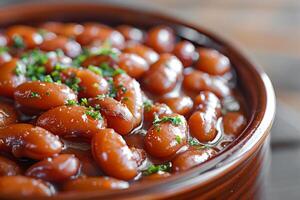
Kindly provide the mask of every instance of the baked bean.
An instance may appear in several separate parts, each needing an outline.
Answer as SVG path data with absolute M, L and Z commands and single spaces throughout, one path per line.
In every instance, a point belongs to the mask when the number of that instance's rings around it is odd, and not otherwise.
M 109 177 L 86 177 L 88 178 L 82 177 L 84 178 L 80 178 L 66 182 L 63 187 L 64 192 L 65 191 L 93 191 L 110 190 L 121 189 L 125 189 L 129 187 L 129 185 L 127 182 L 113 178 Z
M 20 124 L 12 124 L 0 129 L 0 138 L 1 142 L 0 145 L 0 149 L 3 151 L 11 152 L 14 156 L 19 158 L 22 157 L 26 157 L 39 160 L 55 154 L 60 153 L 62 148 L 62 144 L 59 139 L 59 138 L 54 135 L 46 130 L 40 127 L 36 127 L 32 125 L 28 124 L 24 124 L 18 123 Z
M 216 117 L 214 112 L 207 112 L 195 111 L 191 116 L 188 121 L 189 128 L 191 135 L 195 137 L 201 142 L 207 142 L 211 141 L 216 137 L 217 133 L 216 125 L 217 121 Z
M 95 73 L 89 70 L 85 69 L 68 68 L 62 72 L 63 75 L 66 80 L 69 80 L 75 77 L 80 80 L 78 84 L 79 88 L 78 94 L 79 98 L 90 98 L 95 97 L 99 95 L 105 94 L 107 93 L 109 89 L 109 85 L 108 83 L 102 76 Z
M 13 97 L 14 91 L 15 88 L 19 85 L 26 81 L 26 79 L 23 73 L 24 71 L 25 73 L 25 65 L 20 62 L 16 59 L 12 59 L 11 61 L 5 63 L 1 66 L 0 67 L 1 72 L 0 75 L 0 96 L 11 97 Z
M 144 45 L 137 43 L 128 43 L 125 47 L 123 51 L 125 53 L 131 53 L 136 54 L 145 59 L 148 63 L 150 65 L 157 61 L 159 58 L 159 56 L 155 51 L 148 47 Z
M 133 178 L 137 175 L 137 164 L 131 151 L 122 137 L 112 129 L 102 129 L 97 133 L 93 136 L 92 143 L 92 153 L 94 158 L 100 167 L 104 172 L 110 176 L 124 180 L 129 180 Z
M 195 65 L 195 66 L 197 69 L 212 75 L 222 75 L 229 71 L 230 71 L 231 68 L 229 59 L 228 58 L 217 51 L 212 49 L 203 48 L 199 48 L 198 50 L 199 58 Z
M 26 48 L 30 49 L 34 48 L 43 42 L 43 38 L 42 37 L 36 30 L 37 29 L 28 26 L 18 25 L 14 26 L 9 27 L 6 31 L 6 34 L 9 40 L 9 45 L 10 45 L 17 48 Z
M 102 64 L 106 64 L 110 66 L 115 68 L 117 63 L 115 59 L 110 55 L 93 55 L 88 57 L 80 64 L 84 67 L 88 68 L 90 66 L 101 66 Z M 118 56 L 117 50 L 116 53 Z
M 91 138 L 93 134 L 97 133 L 101 129 L 106 126 L 106 122 L 104 120 L 97 116 L 93 116 L 92 114 L 97 114 L 97 112 L 88 111 L 89 109 L 82 106 L 60 106 L 47 111 L 41 115 L 37 120 L 36 124 L 41 127 L 45 128 L 47 130 L 52 132 L 53 134 L 65 137 L 71 137 L 82 136 L 86 138 Z
M 159 120 L 155 122 L 152 127 L 148 130 L 144 140 L 145 144 L 145 148 L 147 152 L 151 155 L 155 157 L 161 158 L 168 157 L 173 155 L 182 147 L 187 143 L 187 130 L 188 132 L 186 121 L 184 117 L 180 115 L 176 114 L 172 114 L 170 115 L 165 115 Z
M 13 161 L 9 159 L 2 156 L 0 156 L 0 177 L 3 176 L 14 176 L 20 174 L 21 174 L 21 170 L 17 163 L 16 163 Z
M 143 99 L 140 84 L 134 79 L 125 74 L 121 74 L 114 77 L 114 87 L 115 85 L 117 91 L 116 98 L 116 99 L 120 101 L 125 105 L 126 105 L 132 114 L 134 118 L 134 122 L 133 127 L 137 127 L 141 123 L 143 114 Z
M 34 81 L 30 82 L 26 82 L 20 85 L 15 89 L 14 96 L 15 101 L 22 106 L 38 110 L 48 110 L 52 108 L 66 104 L 70 100 L 77 100 L 77 96 L 70 88 L 65 85 L 61 84 L 47 82 Z
M 33 177 L 38 179 L 42 179 L 46 181 L 51 181 L 55 182 L 62 181 L 66 180 L 75 175 L 78 173 L 80 165 L 80 161 L 73 155 L 69 154 L 62 154 L 52 158 L 46 158 L 46 159 L 36 163 L 29 168 L 26 172 L 26 176 Z
M 175 36 L 173 31 L 171 28 L 163 26 L 158 26 L 149 30 L 148 33 L 146 41 L 147 45 L 151 47 L 156 51 L 160 53 L 167 53 L 173 51 L 175 43 Z
M 46 51 L 54 51 L 59 49 L 63 50 L 66 55 L 72 58 L 76 57 L 77 56 L 82 52 L 81 47 L 76 41 L 68 39 L 67 37 L 59 36 L 52 38 L 44 41 L 40 46 L 40 49 Z
M 145 122 L 149 123 L 150 121 L 151 125 L 153 121 L 155 116 L 161 117 L 162 115 L 167 114 L 171 114 L 172 112 L 172 111 L 166 104 L 156 103 L 154 104 L 148 104 L 144 105 L 144 118 Z
M 221 114 L 221 103 L 219 99 L 214 93 L 207 91 L 202 91 L 195 97 L 194 102 L 194 109 L 197 110 L 204 112 L 205 112 L 210 109 L 212 109 L 215 113 L 218 118 Z
M 123 104 L 110 97 L 105 97 L 101 98 L 95 98 L 90 100 L 90 105 L 94 107 L 99 107 L 101 114 L 106 118 L 107 122 L 107 127 L 109 128 L 113 128 L 114 130 L 122 135 L 125 135 L 129 133 L 134 127 L 134 119 L 132 114 L 128 108 Z
M 172 171 L 174 172 L 178 172 L 185 171 L 199 165 L 203 163 L 209 159 L 216 155 L 217 152 L 214 149 L 210 148 L 206 148 L 198 149 L 194 148 L 186 151 L 177 155 L 172 161 Z
M 16 123 L 18 120 L 18 116 L 17 112 L 14 108 L 13 105 L 6 103 L 0 101 L 0 128 L 6 126 L 10 124 Z
M 136 162 L 138 166 L 141 166 L 146 159 L 146 152 L 142 149 L 137 148 L 133 147 L 131 147 L 130 150 L 131 150 L 133 154 L 133 158 Z
M 71 58 L 64 55 L 61 55 L 54 51 L 51 51 L 47 53 L 47 55 L 48 59 L 44 66 L 47 74 L 50 74 L 54 70 L 57 65 L 68 66 L 69 68 L 72 64 L 72 60 Z
M 228 112 L 224 115 L 223 120 L 224 132 L 227 134 L 231 134 L 235 136 L 239 136 L 237 135 L 242 132 L 242 131 L 246 125 L 247 122 L 246 119 L 243 114 L 242 114 L 238 112 Z
M 145 59 L 135 54 L 129 53 L 124 53 L 119 56 L 118 66 L 122 69 L 130 76 L 137 79 L 141 77 L 149 68 L 149 66 Z
M 116 28 L 123 36 L 124 36 L 125 40 L 130 41 L 143 42 L 144 38 L 144 34 L 143 31 L 137 28 L 127 25 L 121 25 Z
M 184 75 L 183 85 L 186 90 L 191 91 L 195 93 L 198 93 L 205 90 L 211 91 L 219 97 L 224 97 L 229 95 L 231 91 L 230 90 L 230 89 L 223 80 L 217 77 L 213 77 L 206 73 L 196 70 L 194 70 Z
M 175 113 L 177 113 L 181 115 L 185 115 L 189 114 L 193 107 L 193 102 L 190 97 L 186 96 L 181 96 L 179 97 L 167 97 L 160 99 L 160 102 L 167 104 L 171 110 Z
M 46 30 L 50 32 L 52 32 L 56 34 L 59 34 L 63 28 L 64 24 L 63 26 L 63 23 L 59 22 L 47 22 L 42 24 L 41 23 L 40 28 Z
M 153 93 L 160 95 L 169 92 L 175 88 L 176 84 L 180 77 L 182 73 L 183 67 L 181 62 L 174 56 L 170 54 L 165 54 L 161 55 L 158 61 L 151 65 L 150 69 L 145 73 L 143 80 L 144 85 L 147 89 Z
M 1 198 L 7 198 L 28 197 L 35 197 L 48 196 L 52 196 L 55 192 L 53 188 L 48 184 L 40 180 L 35 179 L 23 176 L 3 176 L 5 177 L 0 177 L 0 194 Z
M 51 22 L 53 23 L 48 23 L 44 24 L 43 28 L 45 28 L 45 29 L 58 34 L 66 37 L 73 38 L 82 33 L 84 29 L 82 25 L 74 23 L 68 23 L 64 24 L 56 22 Z M 52 31 L 51 30 L 52 28 Z
M 184 67 L 188 67 L 192 65 L 196 56 L 196 51 L 195 46 L 190 42 L 186 41 L 182 41 L 177 43 L 173 51 L 174 55 L 181 61 Z
M 144 149 L 144 134 L 142 133 L 136 132 L 138 133 L 135 133 L 123 136 L 124 139 L 129 147 L 131 148 L 133 147 L 139 149 Z

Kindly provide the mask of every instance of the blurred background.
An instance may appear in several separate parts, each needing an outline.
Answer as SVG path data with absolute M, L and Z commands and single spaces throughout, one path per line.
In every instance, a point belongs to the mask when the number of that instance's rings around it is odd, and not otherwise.
M 237 46 L 259 65 L 264 68 L 270 77 L 275 87 L 277 98 L 277 112 L 274 126 L 272 132 L 272 160 L 270 174 L 270 180 L 268 184 L 268 199 L 300 199 L 300 107 L 300 0 L 110 0 L 104 1 L 89 0 L 92 2 L 106 2 L 123 5 L 131 7 L 140 7 L 144 9 L 159 11 L 180 18 L 184 19 L 190 22 L 212 30 L 233 43 Z M 0 0 L 0 6 L 17 3 L 26 2 L 30 0 Z

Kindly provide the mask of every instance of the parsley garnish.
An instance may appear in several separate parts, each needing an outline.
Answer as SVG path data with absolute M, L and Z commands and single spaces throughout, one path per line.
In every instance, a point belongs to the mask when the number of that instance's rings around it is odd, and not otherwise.
M 178 135 L 176 135 L 175 139 L 178 144 L 181 144 L 182 138 Z
M 105 77 L 110 77 L 125 73 L 125 71 L 119 68 L 115 69 L 112 67 L 111 67 L 106 63 L 102 63 L 100 66 L 101 72 L 102 70 L 102 75 Z
M 83 106 L 88 106 L 88 102 L 87 98 L 82 98 L 80 102 L 80 105 Z
M 96 110 L 92 107 L 88 107 L 85 113 L 87 115 L 91 117 L 96 120 L 101 120 L 103 119 L 100 112 Z
M 64 105 L 70 106 L 77 105 L 77 101 L 75 100 L 67 100 L 67 103 Z
M 146 176 L 156 173 L 160 171 L 169 172 L 171 168 L 172 164 L 171 166 L 171 162 L 167 162 L 169 163 L 158 165 L 150 165 L 144 172 L 143 170 L 143 175 L 147 175 Z
M 153 105 L 153 103 L 149 100 L 147 100 L 143 102 L 144 110 L 148 112 L 149 112 Z
M 115 98 L 117 94 L 117 90 L 114 85 L 113 82 L 113 80 L 111 79 L 109 79 L 108 82 L 110 86 L 109 92 L 108 96 L 112 98 Z
M 1 54 L 5 53 L 9 51 L 9 48 L 5 46 L 1 46 L 3 47 L 0 47 L 0 54 Z
M 72 76 L 67 79 L 66 78 L 65 84 L 70 87 L 73 91 L 78 92 L 82 89 L 80 88 L 79 84 L 81 81 L 81 79 L 75 76 L 75 75 L 73 76 Z
M 161 123 L 170 122 L 174 125 L 177 126 L 182 124 L 183 122 L 182 118 L 178 116 L 165 116 L 161 118 L 159 118 L 156 114 L 153 122 L 153 125 L 156 126 L 160 124 Z
M 40 93 L 35 92 L 31 92 L 30 94 L 30 98 L 39 98 L 42 97 L 38 94 Z
M 52 77 L 49 75 L 47 75 L 45 76 L 43 81 L 46 82 L 52 83 L 53 81 Z
M 21 48 L 25 48 L 25 44 L 23 38 L 19 35 L 14 35 L 12 39 L 13 41 L 13 47 L 18 49 Z
M 102 70 L 95 66 L 90 65 L 89 67 L 88 65 L 88 69 L 93 72 L 99 75 L 102 75 Z

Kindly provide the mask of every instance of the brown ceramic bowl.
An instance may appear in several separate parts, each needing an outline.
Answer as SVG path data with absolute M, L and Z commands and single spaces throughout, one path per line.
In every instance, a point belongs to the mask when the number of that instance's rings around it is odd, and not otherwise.
M 2 8 L 0 11 L 0 26 L 4 27 L 8 25 L 19 23 L 32 24 L 48 20 L 81 22 L 88 21 L 97 21 L 106 23 L 110 25 L 125 24 L 131 24 L 143 28 L 147 28 L 155 25 L 162 24 L 173 27 L 176 31 L 178 36 L 191 41 L 198 45 L 211 47 L 220 51 L 229 57 L 236 71 L 238 84 L 239 87 L 246 100 L 249 121 L 247 126 L 239 138 L 227 147 L 225 151 L 215 158 L 198 167 L 163 180 L 138 184 L 126 190 L 116 191 L 105 191 L 81 193 L 60 194 L 52 199 L 140 199 L 165 199 L 167 198 L 178 199 L 256 199 L 263 198 L 264 186 L 264 179 L 268 165 L 269 139 L 269 134 L 275 111 L 275 98 L 273 88 L 269 79 L 265 73 L 246 58 L 233 46 L 214 34 L 200 27 L 169 17 L 159 14 L 155 12 L 151 13 L 140 10 L 136 10 L 108 5 L 85 3 L 53 3 L 51 4 L 25 4 Z

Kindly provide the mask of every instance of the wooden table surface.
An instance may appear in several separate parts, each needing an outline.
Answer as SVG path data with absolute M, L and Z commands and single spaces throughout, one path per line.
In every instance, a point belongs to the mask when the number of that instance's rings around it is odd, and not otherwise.
M 140 7 L 151 10 L 157 10 L 186 20 L 210 29 L 218 33 L 238 46 L 265 69 L 271 78 L 275 88 L 277 97 L 277 113 L 275 123 L 272 132 L 272 153 L 271 176 L 268 187 L 268 199 L 279 200 L 300 199 L 300 103 L 300 4 L 300 0 L 193 0 L 107 0 L 107 2 L 127 5 L 131 7 Z M 8 3 L 23 2 L 19 0 L 1 0 L 0 5 Z

